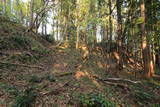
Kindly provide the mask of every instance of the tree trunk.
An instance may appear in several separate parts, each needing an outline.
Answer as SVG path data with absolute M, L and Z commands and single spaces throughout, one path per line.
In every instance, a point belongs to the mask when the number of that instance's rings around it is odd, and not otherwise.
M 68 17 L 65 16 L 64 19 L 64 25 L 63 36 L 63 40 L 68 41 L 68 30 L 67 32 L 68 28 Z
M 141 2 L 140 6 L 141 18 L 143 19 L 143 23 L 141 24 L 141 28 L 142 36 L 141 34 L 142 38 L 142 49 L 143 61 L 144 73 L 144 77 L 149 78 L 153 76 L 154 71 L 153 67 L 153 63 L 151 59 L 150 49 L 149 46 L 147 38 L 147 35 L 145 27 L 145 5 L 144 0 L 139 1 Z
M 20 23 L 23 24 L 24 23 L 23 20 L 24 17 L 22 9 L 20 8 L 17 12 L 17 17 L 18 15 L 20 19 Z M 16 0 L 16 5 L 18 8 L 20 4 L 19 1 L 20 0 Z
M 79 45 L 79 36 L 80 26 L 78 24 L 77 28 L 76 39 L 76 49 L 78 49 Z
M 94 38 L 94 46 L 97 42 L 97 26 L 98 25 L 94 24 L 93 30 L 94 34 L 93 32 Z
M 123 69 L 123 65 L 122 56 L 123 53 L 122 52 L 123 48 L 122 50 L 122 22 L 121 9 L 122 0 L 117 0 L 116 7 L 117 5 L 117 17 L 118 27 L 117 32 L 118 38 L 117 43 L 118 41 L 118 49 L 119 57 L 118 62 L 117 60 L 119 70 Z
M 34 26 L 33 25 L 33 10 L 34 6 L 33 8 L 34 4 L 34 0 L 31 0 L 30 3 L 30 27 Z
M 110 42 L 112 42 L 112 28 L 113 30 L 112 25 L 112 5 L 111 0 L 109 0 L 109 15 L 110 13 L 109 18 L 109 24 L 110 32 L 109 30 L 110 36 Z
M 59 26 L 58 19 L 56 19 L 56 32 L 57 42 L 59 39 Z
M 47 24 L 45 24 L 44 27 L 45 31 L 44 29 L 45 32 L 45 35 L 47 35 Z
M 6 0 L 3 0 L 3 11 L 6 15 L 7 10 L 6 12 Z
M 44 22 L 42 22 L 42 35 L 44 35 Z

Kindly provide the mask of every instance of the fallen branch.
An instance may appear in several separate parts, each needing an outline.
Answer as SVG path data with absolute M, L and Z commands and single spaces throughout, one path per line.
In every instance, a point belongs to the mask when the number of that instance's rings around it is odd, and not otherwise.
M 118 78 L 113 78 L 101 79 L 98 78 L 98 80 L 105 81 L 113 81 L 118 82 L 116 81 L 121 82 L 125 82 L 135 84 L 141 83 L 141 81 L 134 81 L 126 79 Z M 97 78 L 97 77 L 96 76 L 96 78 Z
M 122 83 L 118 83 L 107 81 L 104 80 L 99 78 L 100 77 L 95 76 L 91 76 L 91 78 L 96 79 L 96 80 L 105 84 L 106 84 L 119 87 L 123 89 L 130 90 L 129 85 L 127 84 Z
M 45 68 L 44 67 L 36 66 L 32 66 L 24 64 L 11 63 L 7 62 L 0 62 L 0 64 L 6 64 L 15 66 L 19 66 L 31 68 L 36 68 L 44 70 Z
M 130 90 L 129 86 L 125 84 L 116 83 L 105 81 L 102 82 L 109 85 L 110 85 L 119 87 L 125 89 L 125 88 L 129 90 Z

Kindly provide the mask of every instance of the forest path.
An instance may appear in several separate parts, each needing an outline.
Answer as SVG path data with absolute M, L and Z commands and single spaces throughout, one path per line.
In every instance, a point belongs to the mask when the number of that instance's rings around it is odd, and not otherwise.
M 155 95 L 154 93 L 159 93 L 159 86 L 152 83 L 152 84 L 145 83 L 145 85 L 137 84 L 138 85 L 127 84 L 122 82 L 118 83 L 101 81 L 94 78 L 94 77 L 98 77 L 102 79 L 111 78 L 116 78 L 112 71 L 108 71 L 106 68 L 105 61 L 107 65 L 116 62 L 107 62 L 104 58 L 99 52 L 93 53 L 89 56 L 88 60 L 84 62 L 82 57 L 84 52 L 81 50 L 77 50 L 74 48 L 69 48 L 59 47 L 55 49 L 52 49 L 50 54 L 46 56 L 41 60 L 37 63 L 27 64 L 31 66 L 36 66 L 43 67 L 43 69 L 36 68 L 32 68 L 21 66 L 14 66 L 1 64 L 0 67 L 0 106 L 4 107 L 8 107 L 10 105 L 17 103 L 22 103 L 15 101 L 23 100 L 27 101 L 35 107 L 52 107 L 50 106 L 59 107 L 69 107 L 67 106 L 75 107 L 79 107 L 80 103 L 84 103 L 91 99 L 86 99 L 84 96 L 96 98 L 100 95 L 106 96 L 107 100 L 100 97 L 99 101 L 104 100 L 108 103 L 115 102 L 120 106 L 124 106 L 126 104 L 135 105 L 135 103 L 143 100 L 143 103 L 145 103 L 149 100 L 157 103 L 157 97 L 152 97 Z M 150 96 L 149 92 L 154 92 L 152 96 Z M 25 95 L 25 97 L 29 99 L 23 99 Z M 33 101 L 29 100 L 33 98 Z M 7 54 L 9 52 L 4 52 Z M 12 53 L 17 53 L 16 51 Z M 141 91 L 143 88 L 143 92 Z

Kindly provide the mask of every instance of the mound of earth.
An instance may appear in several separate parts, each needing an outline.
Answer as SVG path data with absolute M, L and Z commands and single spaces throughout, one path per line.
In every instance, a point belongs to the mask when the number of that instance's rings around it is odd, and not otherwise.
M 26 32 L 27 29 L 23 26 L 15 22 L 9 21 L 11 20 L 4 18 L 6 17 L 0 17 L 0 71 L 10 71 L 17 70 L 17 68 L 22 67 L 36 68 L 36 67 L 32 65 L 37 65 L 37 68 L 42 68 L 43 67 L 38 67 L 40 63 L 41 64 L 46 62 L 44 61 L 47 59 L 50 54 L 49 50 L 47 48 L 49 45 L 49 43 L 43 39 L 38 35 L 28 32 Z

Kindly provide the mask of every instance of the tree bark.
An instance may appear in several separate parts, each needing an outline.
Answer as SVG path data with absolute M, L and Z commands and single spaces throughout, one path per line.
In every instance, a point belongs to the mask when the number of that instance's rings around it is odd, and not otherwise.
M 47 35 L 47 24 L 45 24 L 44 27 L 45 35 Z
M 117 5 L 117 18 L 118 26 L 117 30 L 118 40 L 117 39 L 118 45 L 118 49 L 119 57 L 118 62 L 117 60 L 119 70 L 123 69 L 123 65 L 122 56 L 123 53 L 122 52 L 123 48 L 122 50 L 122 21 L 121 10 L 122 0 L 117 0 L 116 7 Z
M 80 26 L 78 24 L 77 28 L 76 39 L 76 49 L 78 49 L 79 45 L 79 36 Z
M 42 35 L 44 35 L 44 22 L 42 22 L 42 27 L 41 25 L 42 29 Z
M 144 77 L 149 78 L 151 78 L 153 75 L 154 71 L 153 67 L 153 63 L 151 59 L 150 49 L 149 46 L 150 46 L 147 39 L 147 35 L 145 25 L 146 27 L 145 20 L 145 4 L 144 0 L 139 1 L 141 2 L 140 5 L 140 11 L 141 17 L 143 20 L 142 25 L 141 23 L 141 28 L 142 36 L 141 34 L 142 38 L 142 49 L 143 63 L 144 73 Z
M 109 18 L 109 24 L 110 32 L 109 30 L 110 36 L 110 42 L 112 42 L 112 28 L 113 30 L 112 25 L 112 5 L 111 0 L 109 0 L 109 15 L 110 13 Z
M 95 24 L 94 23 L 93 30 L 94 34 L 93 32 L 94 38 L 94 46 L 97 42 L 97 25 Z
M 34 26 L 33 25 L 33 16 L 34 18 L 33 14 L 34 2 L 34 0 L 31 0 L 30 3 L 30 27 Z

